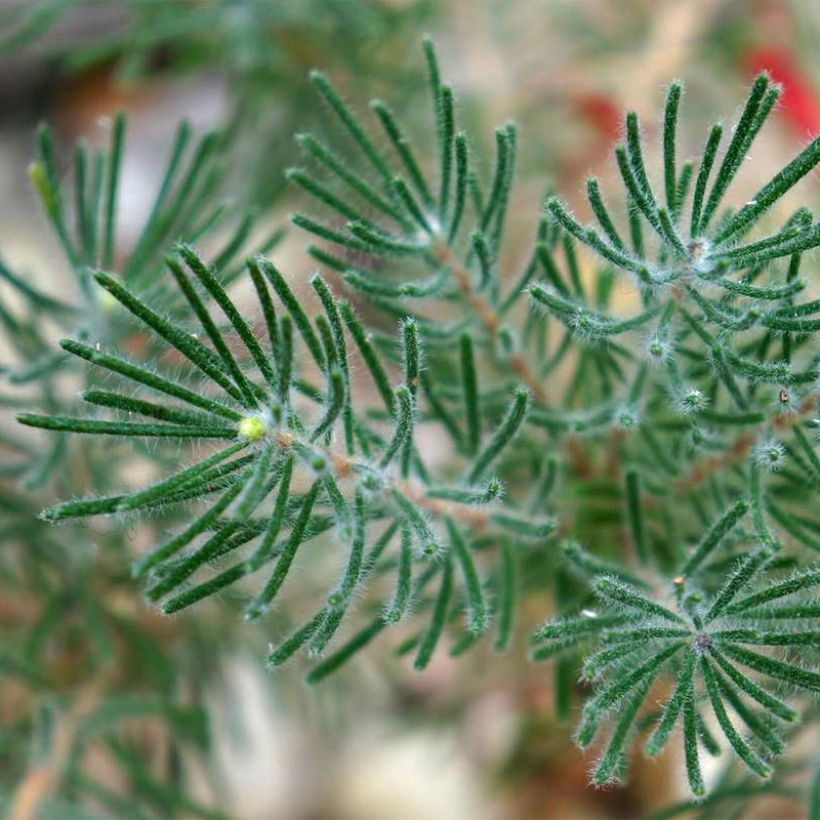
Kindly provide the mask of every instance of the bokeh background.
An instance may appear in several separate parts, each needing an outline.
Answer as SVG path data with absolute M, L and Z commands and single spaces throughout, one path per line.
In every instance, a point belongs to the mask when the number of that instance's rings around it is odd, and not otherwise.
M 119 247 L 133 244 L 151 206 L 177 123 L 187 117 L 198 133 L 217 127 L 232 132 L 224 183 L 235 209 L 254 212 L 260 237 L 281 226 L 303 197 L 284 184 L 283 170 L 298 160 L 294 132 L 328 128 L 326 115 L 305 77 L 312 67 L 323 68 L 360 109 L 375 95 L 393 102 L 422 145 L 431 128 L 419 42 L 427 31 L 436 39 L 444 73 L 454 85 L 462 111 L 490 156 L 494 126 L 512 118 L 520 127 L 520 161 L 507 250 L 509 265 L 517 265 L 515 236 L 529 241 L 543 191 L 552 186 L 584 212 L 580 194 L 588 171 L 613 183 L 611 155 L 627 105 L 642 115 L 653 151 L 665 86 L 676 77 L 687 84 L 681 135 L 687 154 L 696 155 L 714 118 L 736 113 L 752 76 L 765 67 L 786 87 L 782 103 L 745 164 L 735 196 L 754 190 L 820 130 L 820 4 L 814 0 L 261 0 L 194 0 L 169 2 L 3 0 L 0 4 L 0 259 L 52 295 L 68 298 L 74 285 L 25 174 L 34 153 L 34 127 L 44 119 L 54 126 L 59 166 L 68 173 L 74 141 L 106 145 L 115 112 L 126 111 L 129 122 L 120 198 Z M 523 640 L 501 658 L 481 649 L 455 662 L 442 652 L 424 675 L 415 675 L 393 645 L 372 646 L 345 672 L 318 689 L 305 689 L 298 666 L 271 674 L 261 664 L 273 627 L 243 625 L 229 598 L 170 620 L 152 613 L 125 574 L 123 554 L 154 535 L 151 526 L 111 532 L 106 525 L 47 527 L 33 517 L 59 491 L 47 486 L 28 493 L 13 459 L 20 444 L 8 412 L 31 400 L 23 387 L 2 391 L 0 453 L 0 811 L 20 817 L 213 816 L 260 818 L 593 818 L 648 816 L 686 797 L 680 763 L 672 750 L 657 761 L 636 760 L 629 788 L 599 793 L 587 788 L 587 763 L 552 714 L 552 673 L 527 661 Z M 297 230 L 291 228 L 272 254 L 294 283 L 305 282 L 312 266 Z M 801 809 L 784 795 L 759 802 L 750 817 L 799 817 Z M 532 619 L 549 616 L 546 600 L 532 600 Z M 151 794 L 142 805 L 130 796 L 137 789 Z

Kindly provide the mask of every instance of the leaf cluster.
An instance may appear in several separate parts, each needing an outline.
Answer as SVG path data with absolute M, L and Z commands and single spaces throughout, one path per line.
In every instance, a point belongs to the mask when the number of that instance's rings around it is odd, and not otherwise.
M 57 353 L 89 363 L 84 413 L 21 413 L 27 427 L 134 441 L 202 442 L 188 463 L 145 487 L 64 501 L 44 510 L 46 520 L 166 512 L 182 523 L 165 529 L 158 544 L 131 562 L 149 601 L 174 614 L 229 588 L 241 591 L 246 619 L 256 620 L 282 602 L 300 561 L 326 567 L 325 555 L 342 552 L 319 603 L 273 646 L 268 663 L 277 667 L 302 650 L 319 659 L 307 675 L 315 683 L 336 670 L 385 630 L 409 621 L 399 650 L 423 670 L 443 644 L 459 656 L 488 635 L 501 652 L 513 642 L 517 600 L 556 582 L 555 618 L 534 633 L 533 659 L 556 658 L 556 704 L 562 716 L 572 707 L 574 671 L 597 686 L 583 708 L 577 740 L 587 747 L 614 713 L 613 728 L 592 778 L 599 786 L 625 777 L 631 739 L 651 726 L 646 751 L 658 755 L 680 720 L 689 782 L 696 798 L 705 795 L 699 749 L 717 753 L 714 726 L 752 774 L 768 778 L 799 710 L 779 689 L 816 694 L 817 603 L 819 524 L 813 511 L 820 482 L 816 411 L 820 387 L 820 302 L 807 292 L 812 251 L 820 242 L 820 228 L 806 206 L 784 218 L 780 200 L 820 162 L 820 138 L 813 141 L 739 209 L 725 206 L 726 195 L 781 91 L 765 74 L 756 79 L 724 150 L 722 125 L 713 126 L 696 161 L 680 162 L 677 132 L 683 87 L 670 85 L 664 110 L 659 185 L 653 183 L 637 116 L 629 112 L 615 158 L 623 185 L 622 214 L 605 202 L 597 179 L 586 181 L 592 224 L 584 224 L 553 194 L 545 198 L 520 272 L 509 273 L 507 234 L 519 134 L 511 122 L 495 130 L 495 159 L 488 171 L 460 122 L 457 101 L 428 40 L 423 45 L 432 103 L 431 138 L 418 146 L 387 102 L 372 100 L 369 125 L 321 71 L 310 79 L 338 126 L 338 138 L 297 135 L 305 163 L 286 174 L 318 209 L 291 217 L 311 238 L 306 251 L 324 268 L 300 288 L 261 251 L 236 264 L 248 234 L 243 222 L 224 250 L 207 262 L 198 246 L 212 228 L 206 196 L 194 197 L 201 161 L 178 177 L 176 151 L 144 236 L 121 269 L 113 265 L 108 212 L 121 134 L 78 195 L 76 240 L 70 237 L 46 140 L 32 177 L 84 291 L 111 301 L 150 342 L 151 365 L 116 353 L 116 335 L 97 345 L 85 327 Z M 166 254 L 165 245 L 189 195 L 202 221 Z M 227 290 L 241 276 L 254 287 L 260 319 L 250 320 Z M 675 682 L 660 714 L 648 712 L 650 693 L 669 675 Z M 366 617 L 345 641 L 342 637 L 357 609 Z M 433 432 L 448 442 L 443 455 L 428 443 Z

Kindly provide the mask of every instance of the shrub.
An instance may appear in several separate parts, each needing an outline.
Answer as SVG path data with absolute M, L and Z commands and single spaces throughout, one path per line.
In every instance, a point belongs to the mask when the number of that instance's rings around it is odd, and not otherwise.
M 87 177 L 88 159 L 80 148 L 76 165 L 76 232 L 70 230 L 47 131 L 31 177 L 78 278 L 84 306 L 66 306 L 5 273 L 24 297 L 75 330 L 55 354 L 41 338 L 34 366 L 15 379 L 39 379 L 83 359 L 87 413 L 20 413 L 19 422 L 57 433 L 40 472 L 56 470 L 64 432 L 131 440 L 219 441 L 193 450 L 194 461 L 145 487 L 60 502 L 42 513 L 47 520 L 176 511 L 159 543 L 133 561 L 133 574 L 164 613 L 176 613 L 236 584 L 246 596 L 245 618 L 261 618 L 275 605 L 299 555 L 341 547 L 343 565 L 312 612 L 274 645 L 267 662 L 276 667 L 304 649 L 317 659 L 306 679 L 319 683 L 397 623 L 409 622 L 400 648 L 422 671 L 437 650 L 460 656 L 483 640 L 505 653 L 514 639 L 519 599 L 551 592 L 556 615 L 531 633 L 531 659 L 555 661 L 558 713 L 570 709 L 575 671 L 595 688 L 584 704 L 576 740 L 588 747 L 606 722 L 612 725 L 591 779 L 599 785 L 626 778 L 627 751 L 641 732 L 649 755 L 659 754 L 679 721 L 692 795 L 705 796 L 699 752 L 718 753 L 723 740 L 756 778 L 768 778 L 820 685 L 817 671 L 820 522 L 816 518 L 820 300 L 807 298 L 806 253 L 820 243 L 820 227 L 805 206 L 773 227 L 772 207 L 820 162 L 820 139 L 816 139 L 744 204 L 731 208 L 725 197 L 781 89 L 759 75 L 732 131 L 713 126 L 696 161 L 680 162 L 676 134 L 683 89 L 677 82 L 667 89 L 659 173 L 646 164 L 638 117 L 630 112 L 615 157 L 624 188 L 616 210 L 592 177 L 585 188 L 596 224 L 583 224 L 557 195 L 546 196 L 524 270 L 514 276 L 501 261 L 519 137 L 512 122 L 495 130 L 495 164 L 489 177 L 459 122 L 453 89 L 442 80 L 433 46 L 424 41 L 434 124 L 419 151 L 387 104 L 375 99 L 370 126 L 319 71 L 310 79 L 339 124 L 337 145 L 306 132 L 297 137 L 307 165 L 287 171 L 317 209 L 291 220 L 311 238 L 307 250 L 322 268 L 309 281 L 315 299 L 294 288 L 266 255 L 270 241 L 239 266 L 249 226 L 242 222 L 223 251 L 206 260 L 197 250 L 216 204 L 202 169 L 216 143 L 206 137 L 182 174 L 183 130 L 144 235 L 120 270 L 113 270 L 111 245 L 123 126 L 118 119 L 110 152 Z M 242 276 L 254 285 L 262 333 L 226 292 Z M 151 337 L 145 362 L 121 354 L 123 330 Z M 448 439 L 447 451 L 432 453 L 427 436 L 434 427 Z M 665 680 L 669 696 L 653 710 L 655 685 Z M 336 636 L 347 619 L 362 621 L 347 640 Z M 169 236 L 184 237 L 162 262 Z M 710 711 L 723 739 L 711 734 Z

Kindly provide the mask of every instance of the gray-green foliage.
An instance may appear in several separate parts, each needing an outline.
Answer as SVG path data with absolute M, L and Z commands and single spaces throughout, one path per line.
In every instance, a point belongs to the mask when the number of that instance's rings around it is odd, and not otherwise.
M 374 100 L 369 124 L 319 71 L 310 77 L 342 131 L 338 146 L 308 133 L 297 137 L 307 165 L 287 172 L 318 210 L 292 219 L 312 237 L 307 250 L 325 270 L 310 278 L 311 299 L 260 252 L 241 270 L 229 264 L 242 242 L 208 263 L 195 249 L 201 230 L 171 249 L 164 266 L 112 271 L 107 209 L 81 206 L 76 242 L 69 235 L 46 140 L 32 178 L 86 293 L 109 293 L 155 340 L 152 352 L 170 351 L 186 366 L 171 373 L 120 355 L 116 337 L 98 346 L 86 339 L 62 341 L 63 352 L 90 362 L 87 414 L 23 413 L 21 423 L 54 431 L 136 438 L 221 439 L 220 449 L 197 449 L 191 465 L 166 474 L 149 487 L 65 501 L 43 511 L 49 521 L 182 507 L 181 523 L 132 564 L 135 576 L 165 613 L 177 612 L 235 584 L 244 592 L 247 619 L 263 618 L 292 579 L 292 566 L 337 543 L 345 557 L 312 613 L 276 642 L 268 662 L 277 667 L 302 650 L 318 658 L 307 679 L 321 681 L 395 623 L 412 622 L 403 646 L 421 670 L 444 645 L 457 656 L 486 639 L 499 653 L 512 645 L 517 598 L 542 589 L 556 569 L 566 575 L 556 618 L 533 633 L 535 660 L 560 656 L 597 685 L 583 709 L 577 740 L 587 747 L 606 721 L 613 725 L 592 778 L 598 785 L 624 778 L 634 735 L 651 730 L 645 750 L 657 755 L 680 722 L 691 790 L 704 796 L 698 748 L 718 749 L 704 716 L 709 709 L 732 752 L 758 777 L 768 777 L 804 700 L 817 694 L 819 520 L 817 435 L 819 302 L 805 297 L 820 229 L 805 206 L 761 239 L 748 234 L 820 160 L 818 138 L 739 209 L 723 206 L 725 196 L 780 90 L 759 76 L 724 152 L 716 126 L 697 162 L 678 165 L 676 130 L 683 88 L 671 85 L 664 116 L 660 194 L 646 163 L 637 116 L 627 114 L 624 143 L 615 152 L 625 191 L 623 218 L 613 214 L 594 178 L 586 186 L 597 226 L 582 224 L 556 195 L 546 198 L 523 271 L 508 273 L 502 250 L 513 184 L 518 135 L 511 122 L 495 130 L 495 163 L 488 175 L 460 126 L 455 95 L 442 78 L 431 43 L 424 43 L 432 93 L 432 139 L 416 146 L 386 103 Z M 237 308 L 225 288 L 243 274 L 253 283 L 260 314 L 252 321 Z M 153 254 L 168 234 L 162 207 L 135 253 Z M 671 678 L 670 695 L 660 712 L 651 712 L 653 683 Z M 102 162 L 97 188 L 116 187 L 116 162 Z M 450 442 L 445 458 L 425 444 L 434 427 Z M 589 248 L 597 266 L 593 277 L 582 274 L 578 246 Z M 612 304 L 614 292 L 630 293 L 627 310 Z

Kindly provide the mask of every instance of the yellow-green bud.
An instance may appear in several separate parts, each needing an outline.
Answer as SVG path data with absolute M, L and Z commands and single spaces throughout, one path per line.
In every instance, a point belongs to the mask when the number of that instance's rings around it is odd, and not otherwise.
M 263 438 L 268 431 L 268 426 L 265 419 L 261 416 L 256 415 L 244 417 L 239 423 L 238 428 L 238 433 L 239 437 L 248 441 L 257 441 Z

